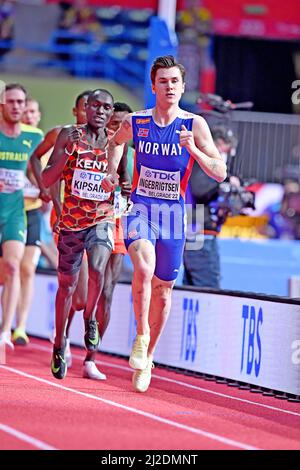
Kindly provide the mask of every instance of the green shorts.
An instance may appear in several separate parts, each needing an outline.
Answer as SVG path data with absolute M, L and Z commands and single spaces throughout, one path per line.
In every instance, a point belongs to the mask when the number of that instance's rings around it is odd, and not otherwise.
M 18 206 L 4 214 L 0 209 L 0 243 L 2 244 L 7 241 L 15 240 L 20 242 L 25 243 L 26 239 L 27 226 L 26 215 L 23 207 Z

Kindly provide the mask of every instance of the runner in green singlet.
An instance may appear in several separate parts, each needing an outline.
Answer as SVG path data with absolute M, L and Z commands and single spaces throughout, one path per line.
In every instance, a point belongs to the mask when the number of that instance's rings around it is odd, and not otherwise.
M 16 310 L 20 288 L 20 264 L 24 251 L 24 245 L 26 238 L 26 223 L 23 192 L 24 180 L 28 162 L 32 152 L 42 139 L 42 132 L 29 126 L 25 125 L 21 122 L 26 105 L 27 93 L 21 84 L 8 84 L 5 88 L 3 105 L 1 103 L 2 120 L 0 124 L 0 241 L 3 253 L 4 283 L 2 299 L 2 307 L 3 315 L 0 336 L 0 342 L 13 348 L 11 341 L 11 325 L 13 316 Z

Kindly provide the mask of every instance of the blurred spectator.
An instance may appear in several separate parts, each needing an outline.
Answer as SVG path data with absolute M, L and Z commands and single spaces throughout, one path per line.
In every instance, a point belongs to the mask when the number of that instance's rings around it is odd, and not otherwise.
M 299 177 L 297 173 L 297 167 L 295 173 L 296 174 L 284 177 L 283 184 L 283 195 L 281 201 L 269 206 L 265 211 L 265 213 L 268 217 L 268 224 L 263 231 L 269 238 L 282 239 L 293 239 L 300 240 L 300 190 Z
M 200 87 L 200 77 L 203 68 L 207 66 L 210 44 L 211 22 L 211 17 L 210 13 L 206 8 L 199 6 L 199 0 L 188 0 L 185 5 L 185 9 L 178 12 L 177 17 L 176 28 L 179 38 L 179 57 L 180 61 L 186 68 L 189 80 L 186 86 L 186 91 L 198 91 Z M 212 92 L 213 90 L 208 90 Z
M 61 14 L 58 24 L 58 29 L 63 30 L 70 34 L 58 36 L 55 42 L 60 45 L 69 45 L 77 43 L 103 42 L 105 38 L 101 25 L 96 15 L 95 8 L 86 5 L 86 0 L 77 0 L 72 3 L 60 2 Z
M 192 38 L 197 41 L 199 40 L 201 35 L 210 34 L 212 30 L 212 21 L 210 12 L 206 8 L 199 6 L 199 0 L 188 0 L 186 3 L 186 8 L 178 12 L 177 19 L 177 23 L 176 27 L 181 39 L 184 40 L 189 40 Z
M 78 34 L 88 34 L 92 33 L 94 40 L 102 41 L 104 37 L 101 25 L 96 15 L 95 8 L 88 6 L 86 0 L 76 0 L 71 4 L 66 4 L 65 2 L 61 2 L 62 12 L 59 22 L 58 27 L 67 30 L 71 33 Z
M 12 49 L 12 45 L 8 42 L 14 40 L 14 1 L 10 0 L 0 0 L 0 41 L 7 41 L 7 44 L 3 45 L 1 43 L 0 50 L 0 57 L 6 53 Z

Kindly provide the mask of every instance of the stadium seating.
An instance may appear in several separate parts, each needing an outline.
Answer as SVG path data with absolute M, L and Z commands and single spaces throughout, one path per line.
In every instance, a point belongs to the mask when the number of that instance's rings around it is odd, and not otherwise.
M 74 75 L 82 77 L 100 77 L 114 80 L 130 87 L 142 86 L 144 82 L 145 68 L 147 57 L 147 49 L 150 19 L 154 12 L 148 9 L 137 10 L 129 9 L 124 10 L 118 7 L 103 8 L 96 9 L 96 15 L 101 25 L 106 41 L 100 42 L 95 40 L 92 33 L 86 34 L 75 34 L 66 30 L 58 29 L 54 31 L 46 50 L 54 57 L 46 62 L 40 62 L 38 66 L 62 67 Z

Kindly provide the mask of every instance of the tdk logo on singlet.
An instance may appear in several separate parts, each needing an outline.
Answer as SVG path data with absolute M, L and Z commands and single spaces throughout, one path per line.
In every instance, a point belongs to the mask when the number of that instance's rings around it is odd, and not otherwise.
M 93 173 L 81 172 L 80 174 L 80 178 L 84 180 L 87 179 L 87 180 L 96 181 L 102 181 L 103 177 L 103 175 L 98 173 Z
M 179 143 L 161 143 L 146 141 L 142 140 L 144 141 L 139 140 L 138 143 L 138 149 L 139 153 L 149 154 L 153 155 L 172 156 L 181 156 L 182 154 L 182 148 Z
M 254 371 L 256 377 L 259 377 L 262 355 L 261 326 L 263 323 L 263 311 L 261 306 L 257 312 L 254 306 L 243 305 L 242 315 L 243 323 L 243 338 L 242 343 L 241 366 L 241 372 L 246 372 L 247 375 L 251 375 Z
M 174 173 L 166 173 L 159 170 L 160 171 L 152 170 L 146 170 L 145 175 L 146 177 L 151 178 L 151 177 L 157 179 L 163 180 L 174 181 L 176 182 L 176 174 Z
M 194 362 L 195 360 L 197 349 L 197 317 L 199 313 L 199 301 L 191 298 L 183 298 L 183 319 L 181 341 L 181 346 L 180 359 L 185 361 L 189 361 Z

